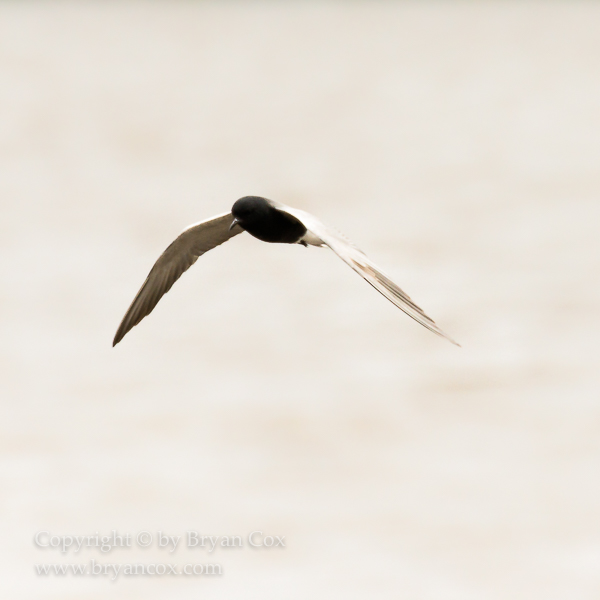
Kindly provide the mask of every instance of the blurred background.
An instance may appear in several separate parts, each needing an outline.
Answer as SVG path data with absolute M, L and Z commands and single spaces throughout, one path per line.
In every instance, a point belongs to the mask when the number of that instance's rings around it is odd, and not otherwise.
M 12 599 L 115 599 L 225 598 L 596 599 L 600 593 L 599 219 L 600 215 L 600 4 L 589 2 L 3 2 L 0 6 L 0 246 L 1 415 L 2 585 Z M 398 282 L 463 348 L 456 348 L 408 319 L 327 250 L 263 244 L 245 234 L 204 256 L 114 350 L 110 343 L 121 318 L 160 252 L 189 224 L 228 210 L 237 197 L 258 194 L 307 210 L 347 235 Z M 61 535 L 114 531 L 124 534 L 142 531 L 243 536 L 246 547 L 203 552 L 179 548 L 172 556 L 154 547 L 63 555 L 34 547 L 33 535 L 41 529 Z M 220 563 L 224 574 L 219 577 L 38 577 L 33 564 L 91 561 L 123 563 Z M 286 537 L 286 549 L 251 550 L 245 536 L 255 530 Z

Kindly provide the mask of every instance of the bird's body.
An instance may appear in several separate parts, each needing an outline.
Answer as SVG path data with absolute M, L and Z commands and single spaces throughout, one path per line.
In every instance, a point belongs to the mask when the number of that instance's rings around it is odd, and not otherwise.
M 201 255 L 245 230 L 259 240 L 271 243 L 286 243 L 329 247 L 342 259 L 391 302 L 422 325 L 453 343 L 459 345 L 438 328 L 436 324 L 386 275 L 358 249 L 336 231 L 327 227 L 310 214 L 258 196 L 246 196 L 235 202 L 230 213 L 226 213 L 188 227 L 166 249 L 156 262 L 120 324 L 113 342 L 114 347 L 127 332 L 152 311 L 162 296 L 170 289 L 173 284 Z
M 234 222 L 239 224 L 243 229 L 261 241 L 272 243 L 299 243 L 307 231 L 302 222 L 288 212 L 279 210 L 263 198 L 250 196 L 239 199 L 234 204 L 231 211 L 234 218 Z

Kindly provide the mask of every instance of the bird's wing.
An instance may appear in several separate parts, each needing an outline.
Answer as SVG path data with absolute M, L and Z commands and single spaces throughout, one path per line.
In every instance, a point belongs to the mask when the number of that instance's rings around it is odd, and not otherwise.
M 404 292 L 359 249 L 338 232 L 322 223 L 314 216 L 301 210 L 273 202 L 273 206 L 279 210 L 287 212 L 301 221 L 307 230 L 319 238 L 355 271 L 359 274 L 378 291 L 400 309 L 419 323 L 436 334 L 447 339 L 452 343 L 459 346 L 459 344 L 439 328 L 431 318 L 427 316 L 423 310 L 413 302 L 409 296 Z
M 113 341 L 113 347 L 125 336 L 128 331 L 136 325 L 153 310 L 160 299 L 172 286 L 175 282 L 202 254 L 223 243 L 244 230 L 238 225 L 229 230 L 233 217 L 229 212 L 192 225 L 185 229 L 167 248 L 155 263 L 120 324 Z

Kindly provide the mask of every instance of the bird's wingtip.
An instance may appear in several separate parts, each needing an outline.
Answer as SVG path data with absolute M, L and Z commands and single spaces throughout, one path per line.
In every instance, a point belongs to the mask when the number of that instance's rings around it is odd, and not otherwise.
M 456 346 L 460 348 L 462 348 L 461 344 L 460 344 L 448 335 L 444 334 L 444 337 L 451 343 Z

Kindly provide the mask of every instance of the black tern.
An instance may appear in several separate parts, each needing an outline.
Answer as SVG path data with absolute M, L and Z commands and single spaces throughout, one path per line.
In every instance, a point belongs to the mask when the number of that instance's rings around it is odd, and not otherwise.
M 460 345 L 442 331 L 408 296 L 360 250 L 339 233 L 321 223 L 317 218 L 306 212 L 257 196 L 247 196 L 236 201 L 229 212 L 189 226 L 171 243 L 155 263 L 120 324 L 113 341 L 113 347 L 136 325 L 145 317 L 150 314 L 161 298 L 184 272 L 203 254 L 244 231 L 264 242 L 276 243 L 301 244 L 305 246 L 328 247 L 378 291 L 396 306 L 426 328 L 456 345 Z

